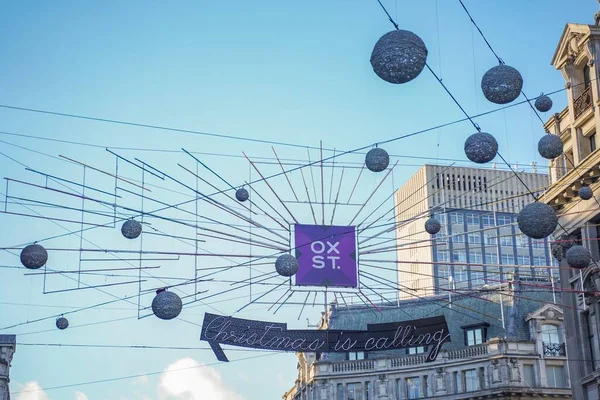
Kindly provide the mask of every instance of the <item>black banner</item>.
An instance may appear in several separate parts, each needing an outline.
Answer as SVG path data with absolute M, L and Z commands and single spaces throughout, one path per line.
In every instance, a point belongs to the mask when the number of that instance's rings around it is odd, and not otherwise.
M 417 320 L 377 324 L 367 324 L 367 331 L 357 330 L 287 330 L 287 324 L 250 320 L 205 313 L 200 339 L 209 343 L 219 361 L 229 361 L 220 346 L 221 344 L 261 349 L 300 352 L 361 352 L 380 351 L 425 346 L 429 349 L 426 361 L 430 362 L 436 359 L 443 343 L 451 341 L 444 315 Z

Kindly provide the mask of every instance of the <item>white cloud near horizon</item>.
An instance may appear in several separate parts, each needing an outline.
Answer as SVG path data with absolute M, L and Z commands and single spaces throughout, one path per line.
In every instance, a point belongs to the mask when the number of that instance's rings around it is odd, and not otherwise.
M 78 391 L 76 391 L 75 394 L 75 400 L 89 400 L 87 396 L 87 395 L 82 392 Z
M 15 400 L 49 400 L 48 396 L 43 390 L 39 384 L 39 383 L 35 381 L 25 383 L 18 391 L 19 393 Z
M 230 389 L 222 380 L 220 374 L 213 368 L 209 367 L 190 358 L 185 358 L 176 361 L 167 367 L 161 376 L 158 388 L 159 395 L 161 399 L 183 400 L 244 400 L 243 396 Z

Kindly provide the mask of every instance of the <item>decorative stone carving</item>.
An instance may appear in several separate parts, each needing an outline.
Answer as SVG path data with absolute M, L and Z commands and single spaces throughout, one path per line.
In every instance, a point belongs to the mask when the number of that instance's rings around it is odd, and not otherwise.
M 509 363 L 509 373 L 510 381 L 513 382 L 519 382 L 521 381 L 521 377 L 519 365 L 518 360 L 515 358 L 510 358 Z
M 491 373 L 490 373 L 492 384 L 502 383 L 502 376 L 501 371 L 500 364 L 499 360 L 492 360 L 491 363 L 490 367 Z

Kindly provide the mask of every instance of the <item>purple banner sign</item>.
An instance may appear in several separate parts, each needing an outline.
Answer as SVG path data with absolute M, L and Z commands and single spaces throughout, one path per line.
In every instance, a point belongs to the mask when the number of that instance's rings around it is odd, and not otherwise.
M 302 286 L 349 287 L 357 288 L 356 233 L 354 226 L 328 226 L 295 224 L 294 228 L 296 256 L 298 263 L 298 270 L 295 276 L 295 285 Z

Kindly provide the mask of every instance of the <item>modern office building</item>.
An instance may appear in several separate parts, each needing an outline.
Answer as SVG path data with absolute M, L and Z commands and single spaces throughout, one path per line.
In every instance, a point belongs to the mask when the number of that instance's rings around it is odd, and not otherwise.
M 521 234 L 516 224 L 516 217 L 519 210 L 531 201 L 528 188 L 538 194 L 550 184 L 546 174 L 519 172 L 517 178 L 513 172 L 505 170 L 425 165 L 395 193 L 398 280 L 401 299 L 444 293 L 444 289 L 460 290 L 508 281 L 517 270 L 521 277 L 550 279 L 552 260 L 547 240 L 532 240 Z M 441 231 L 433 237 L 424 230 L 425 221 L 433 215 L 442 225 Z
M 283 400 L 398 400 L 428 398 L 451 400 L 468 399 L 511 399 L 532 400 L 541 398 L 570 399 L 571 395 L 564 342 L 563 312 L 553 301 L 552 292 L 546 289 L 532 290 L 527 286 L 504 284 L 498 287 L 475 291 L 453 297 L 449 307 L 447 296 L 436 296 L 377 305 L 380 312 L 371 307 L 332 305 L 329 314 L 322 321 L 321 329 L 365 330 L 369 323 L 397 322 L 441 315 L 445 316 L 452 341 L 444 343 L 436 361 L 426 362 L 427 347 L 363 353 L 330 353 L 319 356 L 307 353 L 298 353 L 298 377 L 293 387 L 282 396 Z
M 545 124 L 546 132 L 560 137 L 563 143 L 563 154 L 550 163 L 552 185 L 541 200 L 554 207 L 559 217 L 560 225 L 554 236 L 567 235 L 590 250 L 593 261 L 587 268 L 580 270 L 570 269 L 563 252 L 568 246 L 568 241 L 561 242 L 563 248 L 555 253 L 561 258 L 560 266 L 561 286 L 564 291 L 563 299 L 565 312 L 566 340 L 569 357 L 576 361 L 569 363 L 574 398 L 592 400 L 600 399 L 600 271 L 598 267 L 600 230 L 600 208 L 598 200 L 600 193 L 598 178 L 600 174 L 600 152 L 597 148 L 597 133 L 600 128 L 600 90 L 598 82 L 600 71 L 600 13 L 597 13 L 595 25 L 569 23 L 565 26 L 551 64 L 562 73 L 566 83 L 567 107 L 553 114 Z M 593 191 L 593 199 L 583 200 L 577 196 L 581 186 L 589 186 Z
M 9 374 L 10 366 L 12 361 L 13 355 L 16 349 L 16 335 L 0 335 L 0 400 L 10 400 L 9 381 L 10 383 Z

